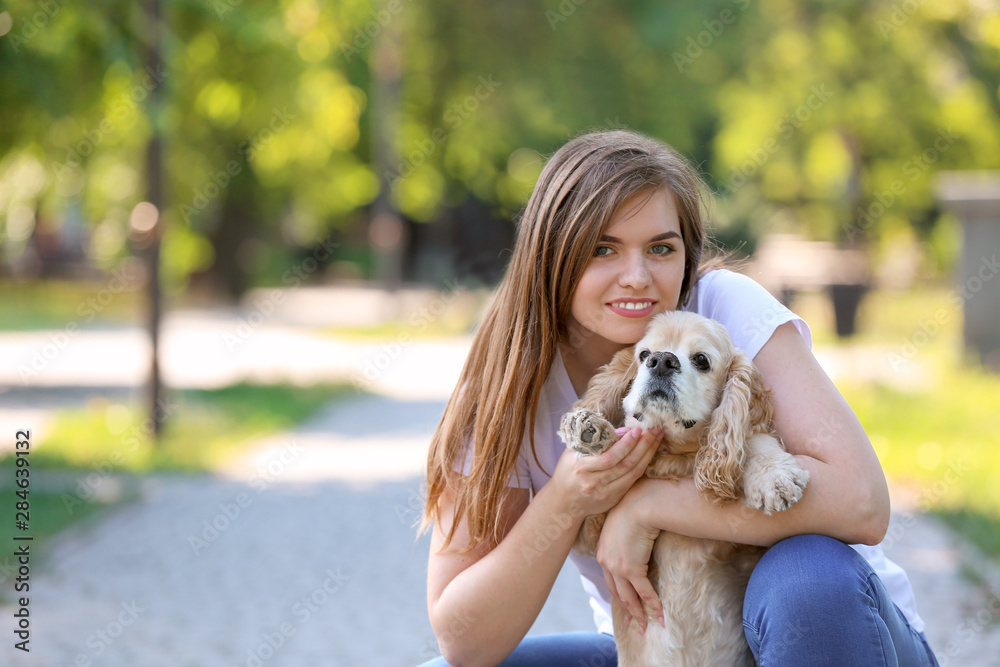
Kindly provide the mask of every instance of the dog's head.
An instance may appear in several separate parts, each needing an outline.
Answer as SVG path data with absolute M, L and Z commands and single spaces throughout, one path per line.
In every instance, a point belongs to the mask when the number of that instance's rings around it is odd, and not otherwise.
M 639 425 L 646 429 L 661 425 L 674 453 L 697 451 L 695 479 L 699 489 L 720 500 L 736 499 L 740 485 L 745 442 L 752 433 L 767 430 L 771 417 L 770 402 L 759 372 L 745 353 L 737 349 L 722 324 L 693 313 L 670 310 L 654 318 L 645 335 L 635 346 L 633 356 L 634 380 L 623 402 L 627 425 Z

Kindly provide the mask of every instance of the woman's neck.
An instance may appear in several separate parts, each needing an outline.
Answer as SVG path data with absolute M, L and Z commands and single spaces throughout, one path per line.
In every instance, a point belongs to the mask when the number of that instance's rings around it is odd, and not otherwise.
M 596 373 L 600 367 L 610 362 L 614 354 L 626 346 L 602 339 L 597 341 L 592 338 L 581 345 L 574 345 L 572 340 L 560 342 L 559 348 L 566 371 L 577 396 L 583 395 L 590 380 Z

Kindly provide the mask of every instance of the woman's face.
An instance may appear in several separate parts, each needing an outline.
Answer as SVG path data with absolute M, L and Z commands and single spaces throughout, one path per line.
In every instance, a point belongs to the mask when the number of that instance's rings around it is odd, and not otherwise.
M 640 192 L 625 202 L 616 213 L 587 266 L 571 298 L 569 330 L 574 337 L 588 345 L 608 343 L 621 347 L 633 344 L 641 339 L 650 320 L 659 313 L 676 308 L 684 278 L 685 252 L 676 205 L 672 193 L 665 187 L 652 191 Z

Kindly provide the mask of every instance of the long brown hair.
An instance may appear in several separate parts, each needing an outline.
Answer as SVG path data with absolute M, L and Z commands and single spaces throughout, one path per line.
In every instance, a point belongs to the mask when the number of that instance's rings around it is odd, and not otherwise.
M 547 162 L 519 221 L 514 250 L 506 272 L 480 324 L 458 382 L 433 437 L 428 455 L 423 528 L 438 519 L 439 501 L 446 489 L 454 495 L 455 514 L 444 545 L 450 543 L 463 516 L 467 523 L 471 545 L 499 542 L 501 498 L 515 465 L 525 432 L 535 457 L 533 434 L 539 396 L 557 351 L 557 343 L 565 337 L 571 297 L 606 228 L 619 207 L 634 194 L 666 186 L 675 198 L 686 255 L 685 273 L 677 308 L 685 304 L 696 276 L 705 242 L 702 208 L 707 199 L 703 181 L 683 157 L 665 144 L 633 132 L 619 130 L 581 135 L 563 146 Z M 471 456 L 466 477 L 457 478 L 467 457 Z

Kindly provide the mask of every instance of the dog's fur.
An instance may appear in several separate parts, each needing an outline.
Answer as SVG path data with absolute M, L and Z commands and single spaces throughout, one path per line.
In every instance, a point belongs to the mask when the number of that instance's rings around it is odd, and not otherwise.
M 591 381 L 585 394 L 562 419 L 559 436 L 580 455 L 597 455 L 616 441 L 616 426 L 663 427 L 664 438 L 645 474 L 649 477 L 667 479 L 693 477 L 698 491 L 719 504 L 743 498 L 747 507 L 769 513 L 786 509 L 800 499 L 809 477 L 784 448 L 771 427 L 772 408 L 760 374 L 747 355 L 735 348 L 723 325 L 693 313 L 673 311 L 656 316 L 640 342 L 619 352 Z M 666 629 L 652 618 L 643 636 L 635 623 L 626 625 L 621 605 L 613 599 L 612 610 L 619 665 L 730 666 L 754 664 L 742 630 L 742 602 L 751 571 L 763 553 L 763 548 L 694 538 L 661 532 L 654 544 L 648 576 L 663 605 Z M 594 556 L 605 515 L 588 517 L 573 548 L 582 553 Z

